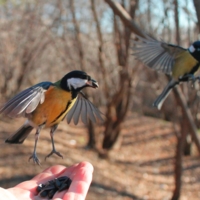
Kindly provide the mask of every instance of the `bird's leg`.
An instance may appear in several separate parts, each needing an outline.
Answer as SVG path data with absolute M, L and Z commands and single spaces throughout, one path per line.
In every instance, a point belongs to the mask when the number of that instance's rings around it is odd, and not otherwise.
M 179 78 L 179 81 L 183 82 L 187 81 L 191 81 L 192 83 L 192 87 L 194 87 L 194 84 L 197 79 L 199 79 L 199 77 L 195 77 L 194 74 L 187 74 L 183 76 L 184 77 Z
M 188 74 L 184 75 L 184 76 L 179 78 L 179 81 L 183 82 L 188 81 L 192 81 L 194 83 L 196 80 L 196 76 L 195 78 L 194 74 Z
M 196 76 L 195 78 L 195 82 L 197 79 L 200 83 L 200 76 Z
M 58 125 L 54 125 L 51 129 L 50 133 L 52 145 L 52 152 L 51 150 L 50 154 L 48 154 L 45 158 L 45 160 L 53 154 L 55 154 L 62 158 L 64 157 L 57 151 L 56 150 L 54 142 L 54 137 L 53 139 L 55 131 L 56 130 Z
M 40 165 L 40 162 L 37 156 L 36 152 L 37 144 L 39 137 L 40 131 L 42 127 L 38 127 L 38 128 L 35 135 L 35 141 L 33 154 L 29 157 L 29 162 L 31 158 L 32 160 L 33 158 L 33 162 L 36 164 Z

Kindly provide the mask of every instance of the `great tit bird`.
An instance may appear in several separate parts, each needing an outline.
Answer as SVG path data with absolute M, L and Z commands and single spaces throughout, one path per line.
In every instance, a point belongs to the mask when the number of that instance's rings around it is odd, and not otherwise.
M 23 143 L 32 130 L 32 129 L 36 128 L 34 151 L 28 160 L 33 159 L 34 163 L 40 165 L 40 162 L 37 156 L 36 151 L 37 143 L 41 129 L 45 127 L 50 127 L 50 133 L 52 145 L 52 151 L 46 157 L 46 158 L 52 155 L 52 154 L 56 154 L 61 157 L 63 156 L 55 149 L 54 143 L 54 133 L 57 128 L 59 123 L 66 117 L 68 124 L 72 119 L 76 125 L 81 117 L 82 122 L 86 124 L 88 118 L 94 122 L 99 119 L 102 120 L 101 112 L 87 99 L 86 99 L 81 90 L 86 87 L 98 88 L 98 83 L 83 71 L 72 71 L 67 74 L 60 80 L 54 83 L 48 82 L 42 82 L 31 87 L 27 89 L 18 94 L 8 101 L 5 105 L 0 108 L 0 113 L 10 117 L 23 117 L 27 118 L 23 126 L 18 129 L 14 134 L 5 141 L 7 143 Z
M 158 97 L 152 105 L 160 110 L 164 101 L 167 97 L 172 89 L 181 82 L 192 80 L 195 80 L 194 73 L 198 70 L 200 62 L 200 41 L 195 42 L 187 49 L 173 44 L 169 44 L 162 41 L 159 41 L 147 35 L 146 34 L 146 38 L 141 37 L 136 35 L 138 40 L 133 40 L 133 55 L 139 60 L 145 64 L 149 67 L 155 70 L 163 72 L 168 75 L 170 75 L 171 79 L 160 95 Z

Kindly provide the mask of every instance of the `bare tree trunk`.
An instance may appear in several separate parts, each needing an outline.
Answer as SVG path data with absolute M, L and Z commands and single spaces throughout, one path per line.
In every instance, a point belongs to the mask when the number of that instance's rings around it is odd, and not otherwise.
M 120 65 L 122 69 L 119 73 L 119 90 L 112 96 L 112 100 L 108 103 L 106 115 L 107 121 L 106 119 L 105 126 L 104 137 L 102 146 L 104 150 L 104 156 L 106 157 L 108 150 L 110 150 L 113 146 L 117 140 L 121 132 L 121 125 L 126 115 L 128 108 L 130 100 L 131 90 L 131 83 L 132 77 L 131 73 L 132 73 L 130 69 L 129 70 L 127 65 L 128 57 L 128 51 L 129 47 L 130 31 L 128 27 L 124 26 L 122 31 L 120 30 L 122 30 L 119 26 L 121 25 L 121 22 L 117 16 L 114 16 L 114 34 L 117 55 L 119 67 Z M 134 0 L 136 1 L 131 1 L 130 7 L 130 11 L 133 17 L 134 17 L 135 9 L 138 7 L 136 6 L 138 1 Z
M 178 5 L 178 1 L 176 0 L 174 0 L 174 12 L 175 20 L 176 34 L 176 41 L 178 45 L 180 45 L 180 41 L 181 41 L 180 37 L 179 24 L 179 18 Z
M 148 7 L 147 5 L 148 9 L 147 7 L 147 17 L 148 31 L 150 33 L 152 33 L 152 29 L 151 20 L 151 0 L 147 0 Z
M 105 0 L 106 4 L 107 2 L 108 4 L 112 9 L 114 13 L 120 17 L 123 22 L 132 32 L 137 34 L 143 37 L 145 37 L 145 35 L 143 31 L 135 24 L 131 17 L 122 6 L 118 3 L 114 1 L 110 0 Z
M 107 119 L 105 125 L 104 137 L 102 146 L 105 151 L 106 149 L 106 151 L 111 149 L 117 140 L 121 131 L 121 125 L 124 119 L 127 112 L 130 99 L 131 79 L 129 78 L 128 80 L 124 80 L 125 85 L 121 87 L 119 91 L 115 94 L 112 100 L 109 104 L 108 106 L 106 115 Z M 127 88 L 124 87 L 128 86 L 127 87 Z
M 182 159 L 183 155 L 184 143 L 186 136 L 187 135 L 185 131 L 184 134 L 177 134 L 177 144 L 176 148 L 175 165 L 175 188 L 173 193 L 172 200 L 178 200 L 180 196 L 180 194 L 182 183 L 181 176 L 182 178 Z
M 79 24 L 76 18 L 75 12 L 76 13 L 74 5 L 74 0 L 70 0 L 70 7 L 72 15 L 74 27 L 75 29 L 75 36 L 77 44 L 78 51 L 79 55 L 80 66 L 81 70 L 85 71 L 86 67 L 85 64 L 85 60 L 84 51 L 81 39 L 81 33 Z M 88 138 L 87 148 L 94 148 L 96 144 L 95 137 L 95 131 L 94 124 L 91 122 L 89 122 L 87 126 L 88 130 Z M 85 93 L 85 94 L 87 98 L 87 93 Z
M 183 146 L 184 146 L 183 144 L 185 140 L 187 134 L 186 131 L 182 129 L 181 132 L 180 134 L 177 134 L 177 142 L 175 160 L 175 172 L 174 176 L 175 182 L 175 188 L 173 193 L 172 200 L 178 200 L 180 196 L 181 187 L 182 183 L 181 176 L 182 178 L 182 162 Z M 176 41 L 180 46 L 180 41 L 179 26 L 179 22 L 178 5 L 178 1 L 176 0 L 174 0 L 174 14 L 175 18 L 176 34 Z M 182 118 L 180 122 L 180 126 L 184 124 L 185 122 L 187 125 L 187 120 L 185 116 L 183 115 L 182 114 Z M 182 131 L 183 130 L 183 133 Z
M 188 43 L 192 42 L 191 41 L 191 19 L 189 13 L 187 13 L 187 17 L 188 23 L 187 31 Z M 186 0 L 186 7 L 188 7 L 189 1 L 190 0 Z
M 95 0 L 91 0 L 91 6 L 92 12 L 96 26 L 97 34 L 99 42 L 98 55 L 99 62 L 101 73 L 102 71 L 102 76 L 105 78 L 107 75 L 104 62 L 103 55 L 103 38 L 101 29 L 99 20 L 98 19 L 98 18 L 95 6 Z M 108 100 L 109 96 L 109 93 L 107 80 L 105 79 L 104 78 L 103 85 L 104 83 L 103 87 L 105 94 L 105 95 Z
M 89 120 L 88 129 L 88 141 L 86 147 L 88 149 L 95 149 L 96 147 L 95 131 L 95 129 L 94 125 L 91 120 Z
M 194 6 L 196 11 L 198 22 L 198 27 L 200 33 L 200 1 L 198 0 L 193 0 Z
M 83 47 L 81 39 L 81 34 L 79 24 L 76 18 L 75 12 L 76 13 L 74 5 L 74 0 L 70 0 L 70 7 L 73 20 L 73 22 L 75 30 L 75 36 L 77 44 L 77 47 L 79 55 L 80 66 L 81 70 L 85 71 L 83 70 L 85 70 L 85 66 L 84 53 Z

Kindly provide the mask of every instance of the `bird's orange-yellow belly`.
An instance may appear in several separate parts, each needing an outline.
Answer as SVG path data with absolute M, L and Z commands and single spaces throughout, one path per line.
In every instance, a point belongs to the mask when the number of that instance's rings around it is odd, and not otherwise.
M 45 92 L 45 101 L 41 104 L 39 104 L 35 111 L 34 111 L 30 117 L 30 119 L 36 126 L 44 124 L 45 127 L 50 127 L 58 123 L 63 120 L 67 113 L 76 101 L 76 98 L 72 100 L 72 96 L 70 92 L 65 91 L 59 88 L 52 86 Z

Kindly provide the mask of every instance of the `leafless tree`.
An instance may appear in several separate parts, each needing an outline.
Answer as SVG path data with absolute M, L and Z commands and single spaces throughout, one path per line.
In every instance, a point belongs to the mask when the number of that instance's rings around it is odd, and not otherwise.
M 116 52 L 118 63 L 121 69 L 118 73 L 119 79 L 119 84 L 116 92 L 112 94 L 109 98 L 110 99 L 107 104 L 106 119 L 105 124 L 104 137 L 102 146 L 104 150 L 104 156 L 107 156 L 107 151 L 111 149 L 117 140 L 120 134 L 121 130 L 121 125 L 124 120 L 129 107 L 131 92 L 131 83 L 134 71 L 128 67 L 129 50 L 130 31 L 128 27 L 124 26 L 119 17 L 115 15 L 114 11 L 113 23 L 114 27 L 114 37 Z M 137 8 L 137 1 L 130 1 L 130 12 L 134 18 L 135 9 Z M 107 3 L 112 3 L 111 1 L 107 1 Z M 122 0 L 122 6 L 124 3 Z
M 198 18 L 198 27 L 200 33 L 200 2 L 197 0 L 193 0 L 194 6 L 196 10 L 197 20 Z

